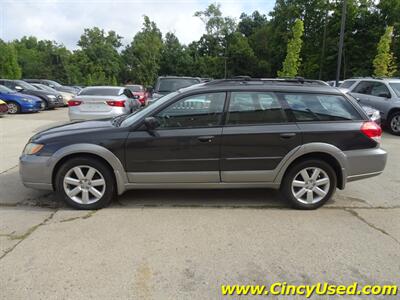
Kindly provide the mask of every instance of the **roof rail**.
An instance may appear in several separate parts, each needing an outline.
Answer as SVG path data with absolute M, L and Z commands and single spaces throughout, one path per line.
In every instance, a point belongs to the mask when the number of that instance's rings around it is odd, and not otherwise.
M 249 76 L 234 76 L 236 77 L 225 79 L 219 79 L 204 83 L 207 85 L 230 84 L 242 84 L 242 85 L 255 83 L 260 84 L 295 84 L 320 85 L 318 86 L 325 85 L 329 85 L 321 80 L 316 80 L 306 79 L 302 77 L 297 77 L 291 78 L 293 77 L 275 78 L 252 78 Z

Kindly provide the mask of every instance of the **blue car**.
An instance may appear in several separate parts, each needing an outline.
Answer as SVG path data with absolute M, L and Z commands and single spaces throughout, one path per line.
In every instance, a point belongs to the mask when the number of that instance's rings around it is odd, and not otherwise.
M 41 99 L 35 96 L 28 95 L 16 92 L 0 84 L 0 99 L 6 102 L 8 106 L 8 114 L 14 114 L 26 112 L 37 112 L 43 109 L 43 103 Z

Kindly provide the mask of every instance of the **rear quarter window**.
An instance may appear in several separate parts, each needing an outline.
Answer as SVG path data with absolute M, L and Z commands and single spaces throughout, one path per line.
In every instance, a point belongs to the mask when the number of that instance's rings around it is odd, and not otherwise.
M 351 103 L 344 97 L 339 95 L 313 94 L 296 94 L 284 94 L 283 96 L 291 109 L 297 122 L 318 121 L 339 121 L 362 120 L 361 116 Z

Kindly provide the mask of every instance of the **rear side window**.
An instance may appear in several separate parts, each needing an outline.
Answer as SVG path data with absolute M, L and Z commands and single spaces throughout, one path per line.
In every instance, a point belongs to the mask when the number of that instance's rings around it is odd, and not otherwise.
M 336 95 L 312 94 L 283 94 L 284 98 L 288 103 L 295 117 L 298 122 L 317 121 L 332 121 L 355 120 L 360 120 L 362 119 L 360 115 L 350 102 L 342 96 Z
M 348 88 L 352 86 L 356 81 L 352 80 L 347 80 L 349 81 L 345 81 L 338 87 L 343 88 Z
M 232 92 L 229 105 L 227 123 L 228 125 L 251 124 L 283 123 L 287 121 L 286 116 L 277 98 L 273 93 L 263 92 Z

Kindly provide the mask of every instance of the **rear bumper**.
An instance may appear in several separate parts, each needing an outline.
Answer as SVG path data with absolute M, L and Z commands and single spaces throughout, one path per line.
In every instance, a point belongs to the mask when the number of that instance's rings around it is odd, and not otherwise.
M 371 177 L 376 176 L 382 173 L 386 165 L 387 157 L 387 152 L 380 148 L 371 148 L 373 149 L 368 149 L 345 151 L 344 153 L 347 159 L 347 182 L 349 182 Z
M 80 120 L 88 120 L 99 119 L 110 118 L 118 116 L 124 114 L 129 113 L 128 109 L 124 108 L 116 107 L 111 110 L 112 111 L 104 112 L 82 112 L 74 108 L 69 107 L 69 117 L 71 121 Z

